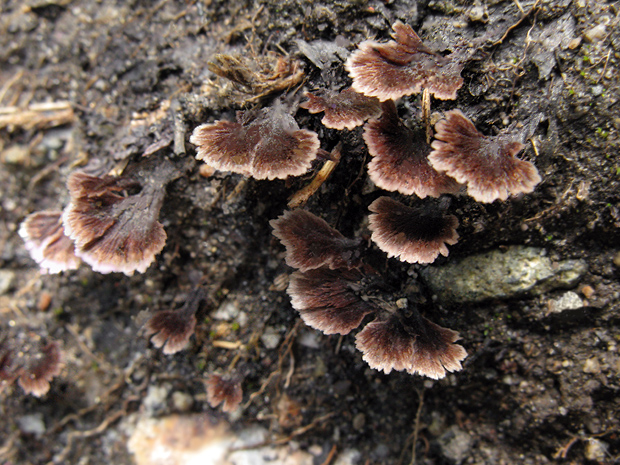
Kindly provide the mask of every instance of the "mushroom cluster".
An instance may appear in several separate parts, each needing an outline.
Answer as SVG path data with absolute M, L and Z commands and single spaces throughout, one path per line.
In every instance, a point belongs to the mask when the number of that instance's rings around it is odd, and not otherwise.
M 391 288 L 385 279 L 363 260 L 365 253 L 361 241 L 346 238 L 326 222 L 306 210 L 286 211 L 280 218 L 270 221 L 276 235 L 286 247 L 286 262 L 298 270 L 291 275 L 288 291 L 293 306 L 300 314 L 306 324 L 328 335 L 337 334 L 345 335 L 359 327 L 367 316 L 374 315 L 374 320 L 366 325 L 356 336 L 356 347 L 363 353 L 363 358 L 372 368 L 389 373 L 394 370 L 423 375 L 435 379 L 443 378 L 449 372 L 461 370 L 461 362 L 466 356 L 465 349 L 456 343 L 458 332 L 439 326 L 421 315 L 414 295 L 404 298 L 396 297 L 399 290 Z
M 430 95 L 443 100 L 455 98 L 464 81 L 460 75 L 467 57 L 467 53 L 455 52 L 444 56 L 428 48 L 410 27 L 396 21 L 392 42 L 363 41 L 347 61 L 345 67 L 353 81 L 352 86 L 339 93 L 324 89 L 306 95 L 308 100 L 300 105 L 311 113 L 325 112 L 321 123 L 332 129 L 352 129 L 364 123 L 363 137 L 372 159 L 368 166 L 368 175 L 377 187 L 411 197 L 408 205 L 383 195 L 369 205 L 371 240 L 387 255 L 409 263 L 431 264 L 439 255 L 448 256 L 448 246 L 458 242 L 458 218 L 446 213 L 446 202 L 436 199 L 445 194 L 456 194 L 464 190 L 477 201 L 488 203 L 531 192 L 542 179 L 534 165 L 515 157 L 524 147 L 517 135 L 501 134 L 488 138 L 459 110 L 448 111 L 435 126 L 434 141 L 430 123 Z M 398 298 L 398 290 L 386 295 L 386 280 L 364 262 L 361 241 L 346 238 L 321 219 L 304 210 L 288 211 L 271 223 L 276 236 L 286 248 L 286 264 L 298 270 L 292 274 L 288 288 L 292 304 L 306 324 L 327 334 L 347 334 L 359 326 L 371 314 L 375 318 L 356 335 L 356 346 L 370 366 L 388 373 L 393 369 L 422 374 L 436 379 L 444 377 L 446 372 L 459 370 L 467 352 L 456 342 L 458 333 L 435 324 L 420 314 L 415 298 Z M 421 122 L 408 127 L 398 116 L 396 99 L 424 91 Z
M 165 246 L 166 236 L 163 226 L 157 219 L 164 200 L 166 184 L 180 176 L 180 172 L 166 157 L 154 157 L 134 165 L 122 176 L 96 176 L 79 171 L 74 172 L 69 176 L 67 184 L 70 196 L 70 202 L 63 211 L 44 211 L 31 213 L 20 226 L 19 233 L 24 240 L 32 258 L 38 263 L 44 272 L 55 273 L 62 271 L 76 269 L 82 260 L 90 265 L 92 269 L 101 273 L 120 272 L 131 275 L 136 271 L 143 273 Z
M 369 205 L 371 240 L 390 257 L 411 263 L 431 263 L 458 241 L 458 219 L 448 213 L 440 196 L 465 191 L 477 201 L 488 203 L 531 192 L 542 179 L 533 164 L 515 157 L 524 147 L 517 134 L 483 135 L 460 110 L 449 111 L 434 125 L 434 141 L 430 121 L 430 96 L 443 100 L 454 99 L 463 83 L 461 72 L 470 55 L 459 49 L 445 56 L 427 47 L 410 26 L 395 22 L 391 42 L 363 41 L 344 64 L 353 84 L 340 92 L 322 88 L 305 94 L 307 100 L 298 105 L 275 100 L 272 106 L 237 112 L 235 121 L 218 121 L 197 126 L 188 140 L 196 146 L 196 158 L 214 169 L 236 173 L 259 180 L 285 179 L 305 174 L 320 157 L 330 158 L 314 180 L 326 178 L 341 157 L 339 143 L 330 154 L 321 149 L 318 133 L 300 128 L 293 116 L 298 106 L 312 114 L 323 113 L 322 125 L 337 130 L 352 130 L 364 124 L 363 137 L 372 159 L 368 165 L 368 176 L 378 188 L 408 196 L 407 204 L 383 195 Z M 403 370 L 437 379 L 459 369 L 466 354 L 456 332 L 433 323 L 422 315 L 423 306 L 414 294 L 404 297 L 364 260 L 363 240 L 348 238 L 308 211 L 291 209 L 272 222 L 274 233 L 286 248 L 286 263 L 297 270 L 292 276 L 288 290 L 293 305 L 307 324 L 328 334 L 347 334 L 373 317 L 356 336 L 356 345 L 370 366 L 383 371 Z M 165 246 L 166 234 L 158 217 L 164 201 L 166 185 L 187 171 L 177 167 L 165 156 L 153 156 L 153 150 L 119 176 L 73 172 L 67 182 L 71 201 L 64 210 L 35 212 L 23 222 L 19 230 L 33 259 L 49 274 L 78 268 L 82 260 L 100 273 L 121 272 L 127 275 L 146 270 Z M 169 355 L 185 348 L 196 326 L 195 314 L 205 294 L 198 288 L 182 308 L 156 313 L 145 326 L 153 344 Z M 17 379 L 24 389 L 38 396 L 49 388 L 49 380 L 57 373 L 60 359 L 57 345 L 51 344 L 43 349 L 45 365 L 57 368 L 45 371 L 37 364 L 11 371 L 11 352 L 0 350 L 0 375 L 4 380 Z M 212 376 L 207 385 L 212 406 L 224 401 L 224 410 L 236 408 L 242 396 L 238 380 Z M 397 99 L 423 92 L 422 120 L 406 123 L 398 117 Z M 301 80 L 301 71 L 294 66 L 291 80 L 277 78 L 273 85 L 260 91 L 260 99 Z M 224 70 L 235 68 L 220 59 L 220 76 L 238 75 Z M 319 187 L 313 182 L 305 196 L 310 196 Z
M 456 244 L 458 219 L 444 213 L 441 203 L 422 199 L 465 191 L 477 201 L 488 203 L 531 192 L 542 179 L 533 164 L 515 157 L 524 147 L 517 135 L 501 134 L 492 137 L 484 136 L 460 110 L 449 111 L 435 125 L 434 142 L 430 125 L 430 94 L 439 99 L 454 99 L 464 80 L 460 75 L 468 54 L 457 50 L 445 57 L 426 46 L 410 26 L 397 21 L 393 26 L 393 40 L 386 43 L 363 41 L 347 61 L 345 67 L 353 81 L 352 86 L 335 97 L 328 92 L 329 98 L 320 98 L 308 93 L 309 101 L 301 105 L 312 112 L 325 111 L 323 122 L 327 127 L 351 129 L 368 119 L 362 135 L 372 159 L 368 166 L 368 176 L 378 188 L 414 197 L 409 206 L 387 197 L 379 198 L 369 206 L 371 213 L 369 223 L 373 242 L 388 255 L 410 263 L 432 263 L 439 254 L 448 256 L 447 245 Z M 423 92 L 422 120 L 409 127 L 398 116 L 396 101 L 400 97 Z M 377 100 L 382 101 L 379 113 L 371 104 Z

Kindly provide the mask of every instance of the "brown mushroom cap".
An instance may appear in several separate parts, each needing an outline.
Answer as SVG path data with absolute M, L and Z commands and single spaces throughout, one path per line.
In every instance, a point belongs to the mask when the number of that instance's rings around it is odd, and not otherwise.
M 186 348 L 189 343 L 190 338 L 194 333 L 196 322 L 195 314 L 189 314 L 180 310 L 166 310 L 157 313 L 150 318 L 145 325 L 147 336 L 151 336 L 151 341 L 155 347 L 161 348 L 164 354 L 169 355 L 180 351 Z
M 306 109 L 311 113 L 315 113 L 324 112 L 325 114 L 321 121 L 323 125 L 329 128 L 340 130 L 346 129 L 351 130 L 360 125 L 369 118 L 377 117 L 381 113 L 381 109 L 378 99 L 355 92 L 351 87 L 339 93 L 325 90 L 319 95 L 308 92 L 306 93 L 307 101 L 301 103 L 300 107 Z
M 182 307 L 176 310 L 167 310 L 161 311 L 153 315 L 145 324 L 145 335 L 151 336 L 151 341 L 155 347 L 163 349 L 164 354 L 173 354 L 186 348 L 190 338 L 194 333 L 196 323 L 196 319 L 195 315 L 198 310 L 201 301 L 205 299 L 205 293 L 203 289 L 199 287 L 190 294 Z
M 243 397 L 243 393 L 240 381 L 237 377 L 226 377 L 213 372 L 205 382 L 207 393 L 207 401 L 212 408 L 215 408 L 223 402 L 222 410 L 225 412 L 232 412 L 236 410 L 241 402 Z
M 505 200 L 511 195 L 532 192 L 541 179 L 537 170 L 532 163 L 518 159 L 516 155 L 525 147 L 521 143 L 504 135 L 493 137 L 487 137 L 478 132 L 473 123 L 459 110 L 453 110 L 446 113 L 445 118 L 436 124 L 435 142 L 431 143 L 433 150 L 428 159 L 435 169 L 445 172 L 462 184 L 467 184 L 468 193 L 479 202 L 490 203 L 497 199 Z
M 37 397 L 41 397 L 49 391 L 50 385 L 50 381 L 59 374 L 62 368 L 62 354 L 58 342 L 51 342 L 43 347 L 40 355 L 30 362 L 28 366 L 24 368 L 22 373 L 18 379 L 18 383 L 26 393 L 31 394 Z
M 371 120 L 365 125 L 363 136 L 370 154 L 373 158 L 368 165 L 368 172 L 371 179 L 378 187 L 390 191 L 397 191 L 405 195 L 410 195 L 414 194 L 421 198 L 428 196 L 437 197 L 445 193 L 457 193 L 461 186 L 452 178 L 435 170 L 430 164 L 427 157 L 431 150 L 431 146 L 426 141 L 424 131 L 414 132 L 403 123 L 398 116 L 395 104 L 392 100 L 382 103 L 383 111 L 379 119 Z
M 50 273 L 58 273 L 62 271 L 77 269 L 82 261 L 76 255 L 73 241 L 65 235 L 62 220 L 62 211 L 41 211 L 30 214 L 22 223 L 19 229 L 19 234 L 25 242 L 25 246 L 33 259 L 39 264 L 43 271 Z
M 219 170 L 229 171 L 260 179 L 284 179 L 290 176 L 299 176 L 310 169 L 312 161 L 316 158 L 320 144 L 317 133 L 300 129 L 295 121 L 283 108 L 281 104 L 277 104 L 273 107 L 264 109 L 259 112 L 238 112 L 237 122 L 220 121 L 215 123 L 198 126 L 193 132 L 189 142 L 197 146 L 196 158 Z
M 127 192 L 141 187 L 137 181 L 107 176 L 100 178 L 76 171 L 69 176 L 68 185 L 71 196 L 71 202 L 64 211 L 63 222 L 66 234 L 75 242 L 77 255 L 90 265 L 94 270 L 102 273 L 122 272 L 130 276 L 135 271 L 144 272 L 163 248 L 166 240 L 166 234 L 162 225 L 157 220 L 162 204 L 165 192 L 164 187 L 156 183 L 147 185 L 138 193 Z
M 403 96 L 418 93 L 425 88 L 438 99 L 455 99 L 457 91 L 463 84 L 463 79 L 460 75 L 463 65 L 454 54 L 443 57 L 427 48 L 410 26 L 398 21 L 393 26 L 393 41 L 383 44 L 370 40 L 362 42 L 347 61 L 345 67 L 353 80 L 352 88 L 356 91 L 383 101 L 388 100 L 395 100 Z
M 405 326 L 398 315 L 392 315 L 385 319 L 378 319 L 368 324 L 356 337 L 356 346 L 363 354 L 363 359 L 373 368 L 388 374 L 393 369 L 399 371 L 405 370 L 411 374 L 418 374 L 435 379 L 445 378 L 446 371 L 451 372 L 463 369 L 460 362 L 468 355 L 463 347 L 454 343 L 458 338 L 458 332 L 442 327 L 419 315 L 415 320 L 415 326 L 409 324 Z
M 359 294 L 363 288 L 362 281 L 365 277 L 359 270 L 329 270 L 322 268 L 303 273 L 297 272 L 291 276 L 287 292 L 291 298 L 292 305 L 298 311 L 306 324 L 327 334 L 347 334 L 360 325 L 365 316 L 377 310 L 373 304 L 362 299 Z
M 369 216 L 369 228 L 372 232 L 371 240 L 390 257 L 396 257 L 400 260 L 410 263 L 432 263 L 441 254 L 446 257 L 449 253 L 446 244 L 451 245 L 455 244 L 458 239 L 457 229 L 459 220 L 452 215 L 447 215 L 434 204 L 420 202 L 413 207 L 409 207 L 388 197 L 380 197 L 369 206 L 369 210 L 374 213 Z
M 331 227 L 324 220 L 305 210 L 293 210 L 286 212 L 276 220 L 272 220 L 270 224 L 274 229 L 273 234 L 279 239 L 286 248 L 286 262 L 289 266 L 305 271 L 325 266 L 331 269 L 342 268 L 351 268 L 359 264 L 360 254 L 360 241 L 346 238 L 338 231 Z

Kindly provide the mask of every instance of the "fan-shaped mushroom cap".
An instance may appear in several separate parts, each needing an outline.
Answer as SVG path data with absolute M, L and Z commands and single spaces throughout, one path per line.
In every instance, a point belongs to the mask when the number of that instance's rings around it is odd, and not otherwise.
M 60 373 L 62 366 L 62 354 L 58 342 L 51 342 L 41 349 L 41 354 L 31 361 L 29 365 L 24 368 L 22 374 L 18 377 L 18 382 L 24 391 L 37 397 L 41 397 L 49 391 L 51 380 Z
M 272 220 L 270 224 L 274 229 L 273 234 L 279 239 L 286 248 L 286 262 L 289 266 L 305 271 L 325 266 L 331 269 L 342 268 L 351 268 L 359 264 L 360 254 L 360 241 L 346 238 L 338 231 L 331 227 L 324 220 L 305 210 L 292 210 L 286 212 L 276 220 Z
M 537 170 L 532 163 L 518 159 L 515 155 L 523 149 L 523 144 L 504 135 L 493 137 L 486 137 L 477 131 L 473 123 L 459 110 L 453 110 L 446 113 L 445 119 L 438 122 L 435 127 L 436 131 L 435 140 L 431 145 L 434 150 L 429 156 L 429 160 L 435 169 L 445 172 L 462 184 L 467 184 L 468 192 L 476 201 L 490 203 L 497 199 L 505 200 L 511 195 L 532 192 L 541 179 Z
M 264 109 L 258 113 L 250 112 L 238 112 L 237 122 L 220 121 L 199 126 L 193 132 L 189 142 L 197 146 L 196 158 L 219 170 L 229 171 L 260 179 L 282 179 L 303 174 L 310 169 L 312 161 L 316 158 L 320 145 L 317 134 L 311 131 L 300 129 L 294 119 L 283 109 L 281 104 L 277 104 L 273 107 Z
M 173 354 L 187 347 L 190 338 L 194 333 L 196 322 L 195 314 L 198 310 L 200 302 L 206 297 L 203 288 L 198 288 L 190 294 L 182 307 L 176 310 L 167 310 L 161 311 L 153 315 L 145 324 L 145 333 L 148 337 L 152 335 L 151 340 L 154 346 L 163 349 L 164 354 Z
M 207 401 L 211 407 L 215 408 L 223 402 L 222 410 L 225 412 L 232 412 L 236 410 L 241 402 L 243 397 L 243 393 L 240 381 L 237 377 L 226 377 L 213 372 L 205 382 L 207 393 Z
M 300 104 L 300 107 L 306 109 L 311 113 L 316 113 L 325 112 L 324 116 L 321 121 L 325 127 L 340 130 L 346 129 L 351 130 L 360 125 L 369 118 L 377 117 L 381 112 L 381 110 L 378 99 L 366 96 L 355 91 L 351 87 L 339 93 L 323 90 L 321 94 L 305 93 L 308 100 Z
M 460 75 L 463 65 L 454 54 L 443 57 L 427 48 L 410 26 L 397 21 L 393 26 L 395 40 L 384 44 L 368 40 L 358 45 L 359 49 L 350 56 L 346 63 L 345 67 L 353 80 L 352 88 L 356 91 L 383 101 L 388 100 L 395 100 L 403 96 L 418 93 L 425 88 L 438 99 L 455 99 L 457 91 L 464 82 Z
M 457 193 L 461 186 L 452 178 L 443 173 L 437 172 L 430 164 L 427 157 L 431 150 L 430 146 L 426 141 L 424 132 L 416 133 L 404 125 L 398 116 L 394 102 L 390 100 L 383 103 L 381 118 L 369 121 L 365 126 L 363 136 L 370 154 L 373 158 L 368 165 L 368 172 L 371 179 L 378 187 L 390 191 L 397 191 L 405 195 L 410 195 L 414 194 L 421 198 L 428 196 L 437 197 L 445 193 Z
M 372 232 L 371 240 L 390 257 L 396 257 L 400 260 L 410 263 L 432 263 L 440 253 L 445 257 L 449 253 L 446 244 L 451 245 L 456 243 L 458 239 L 457 229 L 459 220 L 452 215 L 447 215 L 434 204 L 420 202 L 413 207 L 409 207 L 388 197 L 380 197 L 369 206 L 369 210 L 374 213 L 369 216 L 369 228 Z
M 76 171 L 69 176 L 68 185 L 71 196 L 71 202 L 64 211 L 63 222 L 66 234 L 75 242 L 77 255 L 87 263 L 96 271 L 106 273 L 118 271 L 130 275 L 135 271 L 144 272 L 163 248 L 166 240 L 166 234 L 162 225 L 157 220 L 165 193 L 164 186 L 147 184 L 138 194 L 126 191 L 142 188 L 137 181 L 107 176 L 100 178 Z
M 145 325 L 147 337 L 151 335 L 151 341 L 155 347 L 161 348 L 164 354 L 173 354 L 186 348 L 189 342 L 190 337 L 194 334 L 196 319 L 194 314 L 189 314 L 180 310 L 166 310 L 157 313 L 150 318 Z
M 41 211 L 30 214 L 22 223 L 19 230 L 19 234 L 25 242 L 25 246 L 33 259 L 39 264 L 43 271 L 51 273 L 58 273 L 62 271 L 77 269 L 82 261 L 76 255 L 73 241 L 65 235 L 62 220 L 62 211 Z
M 298 311 L 306 324 L 327 334 L 347 334 L 360 325 L 365 316 L 377 310 L 373 304 L 362 299 L 360 293 L 363 288 L 362 281 L 365 277 L 359 270 L 329 270 L 322 268 L 303 273 L 299 272 L 293 273 L 290 280 L 288 291 L 293 307 Z
M 461 361 L 468 355 L 463 347 L 454 343 L 458 338 L 458 332 L 442 327 L 419 315 L 415 320 L 415 326 L 411 325 L 404 326 L 398 315 L 392 315 L 386 319 L 378 319 L 368 324 L 356 337 L 356 346 L 363 354 L 363 358 L 371 367 L 387 374 L 394 370 L 401 371 L 405 370 L 411 374 L 418 374 L 435 379 L 445 378 L 446 371 L 451 372 L 461 370 Z

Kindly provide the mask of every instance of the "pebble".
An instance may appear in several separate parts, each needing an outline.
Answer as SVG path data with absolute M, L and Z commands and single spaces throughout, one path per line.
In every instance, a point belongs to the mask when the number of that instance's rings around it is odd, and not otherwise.
M 297 341 L 301 346 L 312 349 L 320 349 L 320 337 L 318 332 L 314 330 L 311 331 L 306 331 L 302 332 L 300 336 L 297 339 Z
M 584 285 L 580 290 L 586 299 L 589 299 L 594 295 L 595 291 L 593 287 L 589 285 Z
M 608 458 L 608 450 L 609 446 L 604 442 L 595 438 L 591 438 L 586 441 L 584 454 L 587 460 L 591 461 L 602 462 Z
M 606 27 L 604 24 L 600 24 L 584 32 L 584 38 L 590 42 L 597 42 L 603 40 L 607 34 Z
M 192 396 L 184 392 L 180 391 L 174 391 L 171 397 L 173 405 L 175 410 L 179 412 L 186 412 L 190 410 L 192 406 L 194 401 Z
M 268 349 L 275 349 L 279 345 L 281 338 L 280 334 L 272 327 L 266 327 L 262 335 L 261 336 L 261 340 L 264 346 Z
M 500 299 L 511 298 L 521 295 L 539 295 L 554 289 L 572 287 L 576 285 L 588 268 L 584 260 L 566 260 L 555 263 L 548 257 L 545 249 L 520 246 L 513 246 L 505 249 L 496 249 L 483 254 L 474 255 L 440 266 L 428 266 L 421 271 L 421 275 L 441 303 L 452 304 L 467 302 L 479 302 L 491 299 Z
M 593 357 L 594 358 L 587 359 L 584 364 L 583 367 L 583 372 L 585 373 L 592 374 L 596 374 L 600 373 L 601 369 L 600 368 L 600 364 L 597 358 Z
M 1 152 L 0 159 L 3 163 L 19 165 L 26 165 L 30 157 L 30 151 L 27 146 L 17 145 L 13 145 Z
M 354 465 L 359 463 L 361 457 L 361 453 L 354 449 L 346 449 L 341 453 L 340 453 L 334 462 L 334 465 Z
M 365 415 L 362 412 L 354 416 L 352 424 L 354 429 L 358 431 L 361 431 L 365 425 L 366 421 Z
M 438 443 L 442 453 L 445 457 L 456 463 L 457 465 L 461 463 L 469 456 L 469 452 L 473 444 L 473 440 L 470 434 L 462 430 L 458 426 L 454 425 L 438 438 Z
M 573 310 L 578 309 L 583 307 L 583 302 L 576 292 L 570 291 L 562 295 L 559 299 L 549 301 L 549 307 L 550 311 L 554 312 L 559 313 L 566 310 Z
M 234 319 L 238 316 L 240 311 L 239 306 L 237 301 L 233 300 L 225 300 L 220 306 L 212 315 L 213 318 L 217 320 L 229 321 Z
M 283 446 L 275 446 L 255 447 L 269 438 L 269 432 L 261 427 L 255 426 L 233 432 L 228 422 L 212 418 L 205 414 L 196 415 L 172 415 L 160 418 L 143 418 L 139 420 L 127 444 L 128 450 L 133 454 L 136 465 L 178 465 L 197 464 L 220 465 L 312 465 L 314 457 L 309 453 L 302 450 L 293 442 Z M 341 465 L 357 463 L 351 460 L 339 462 L 335 461 Z M 233 453 L 230 449 L 237 449 Z
M 15 278 L 15 272 L 8 270 L 0 270 L 0 296 L 6 293 L 12 288 Z
M 147 393 L 144 399 L 142 404 L 147 414 L 154 415 L 160 412 L 166 408 L 166 400 L 168 395 L 170 391 L 170 385 L 163 385 L 159 386 L 153 385 L 148 387 Z
M 17 419 L 17 423 L 20 430 L 24 433 L 29 434 L 33 434 L 37 436 L 41 436 L 45 433 L 46 429 L 44 422 L 42 413 L 32 413 L 34 414 L 25 415 Z

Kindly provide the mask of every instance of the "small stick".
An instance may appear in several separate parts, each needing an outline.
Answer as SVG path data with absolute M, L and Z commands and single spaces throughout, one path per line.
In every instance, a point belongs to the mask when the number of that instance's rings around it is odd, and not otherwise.
M 423 92 L 422 99 L 422 103 L 423 121 L 425 125 L 426 131 L 426 141 L 429 145 L 432 137 L 431 118 L 431 106 L 430 95 L 429 90 L 425 88 Z
M 291 196 L 288 203 L 288 208 L 297 208 L 303 206 L 308 200 L 321 186 L 331 174 L 340 161 L 342 144 L 340 143 L 331 151 L 331 159 L 326 161 L 323 166 L 309 184 L 304 187 Z

